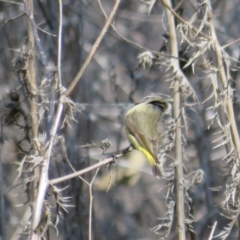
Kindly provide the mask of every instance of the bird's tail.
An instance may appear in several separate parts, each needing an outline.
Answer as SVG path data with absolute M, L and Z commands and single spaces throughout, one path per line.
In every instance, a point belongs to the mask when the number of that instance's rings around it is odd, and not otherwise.
M 162 178 L 162 175 L 158 165 L 159 161 L 157 157 L 147 150 L 141 147 L 142 148 L 139 148 L 140 151 L 144 153 L 144 154 L 147 158 L 151 166 L 152 170 L 153 173 L 155 177 L 160 178 Z
M 134 148 L 140 151 L 145 155 L 149 162 L 151 166 L 152 170 L 153 173 L 155 177 L 159 178 L 163 177 L 162 176 L 161 172 L 158 166 L 159 161 L 156 155 L 149 151 L 149 147 L 143 147 L 142 144 L 138 143 L 141 142 L 137 140 L 134 135 L 129 132 L 127 128 L 127 134 L 129 139 L 131 143 Z M 148 145 L 146 144 L 145 144 L 146 146 Z

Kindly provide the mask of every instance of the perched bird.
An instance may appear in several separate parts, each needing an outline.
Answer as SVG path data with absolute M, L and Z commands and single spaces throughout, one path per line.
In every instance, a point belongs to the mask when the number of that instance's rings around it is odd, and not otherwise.
M 158 155 L 158 124 L 163 114 L 169 114 L 171 110 L 171 103 L 172 101 L 170 97 L 165 95 L 159 94 L 153 94 L 144 98 L 141 103 L 137 104 L 126 113 L 124 120 L 126 131 L 127 136 L 133 148 L 138 150 L 142 152 L 146 157 L 151 165 L 154 176 L 161 178 L 162 174 L 158 166 L 159 162 L 157 155 Z

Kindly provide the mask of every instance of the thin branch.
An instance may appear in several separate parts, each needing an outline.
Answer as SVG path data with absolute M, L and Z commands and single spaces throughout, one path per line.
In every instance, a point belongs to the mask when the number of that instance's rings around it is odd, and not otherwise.
M 77 172 L 69 160 L 67 154 L 66 149 L 63 143 L 64 142 L 61 142 L 64 155 L 66 161 L 72 170 L 72 171 L 76 173 Z M 81 180 L 85 183 L 88 184 L 88 182 L 80 176 L 78 176 L 80 180 Z
M 174 9 L 175 12 L 177 12 L 180 8 L 184 2 L 186 0 L 180 0 L 180 1 Z
M 45 33 L 50 36 L 57 37 L 57 35 L 50 33 L 44 30 L 38 26 L 37 29 L 44 33 Z
M 4 2 L 14 4 L 23 6 L 25 4 L 17 2 L 8 0 L 0 0 L 2 2 Z
M 213 237 L 214 232 L 217 225 L 217 222 L 215 221 L 210 234 L 208 240 L 211 240 Z
M 58 39 L 58 64 L 57 62 L 58 70 L 58 87 L 62 86 L 61 69 L 61 59 L 62 51 L 61 53 L 62 49 L 62 0 L 58 0 L 59 4 L 59 22 Z
M 24 226 L 26 225 L 29 220 L 31 216 L 31 210 L 30 205 L 25 211 L 25 213 L 23 215 L 21 220 L 19 222 L 18 220 L 18 225 L 16 229 L 12 235 L 13 236 L 9 239 L 12 240 L 19 240 L 21 237 L 22 231 L 24 230 Z
M 4 185 L 3 170 L 2 153 L 2 135 L 0 141 L 0 226 L 1 238 L 2 240 L 6 240 L 7 239 L 6 230 L 6 213 L 5 209 L 6 207 L 5 202 Z M 1 129 L 2 127 L 2 119 L 1 121 Z M 0 134 L 4 134 L 2 132 L 2 130 Z
M 79 72 L 77 74 L 68 88 L 65 92 L 65 96 L 68 96 L 72 91 L 76 85 L 80 80 L 85 71 L 89 64 L 93 56 L 101 42 L 107 31 L 111 23 L 112 22 L 117 10 L 121 0 L 116 0 L 116 1 L 112 10 L 110 14 L 109 18 L 105 24 L 99 36 L 96 40 L 88 56 Z
M 115 156 L 104 160 L 98 163 L 84 169 L 68 175 L 59 178 L 53 179 L 49 181 L 49 184 L 54 185 L 68 180 L 84 174 L 100 167 L 110 163 L 114 162 L 115 159 L 120 157 L 124 154 L 121 153 L 116 155 Z
M 5 21 L 4 24 L 6 24 L 19 18 L 20 18 L 26 14 L 24 13 L 23 13 L 19 14 L 19 15 L 15 17 Z
M 220 48 L 224 49 L 239 42 L 240 40 L 240 38 L 239 38 L 235 40 L 227 44 L 226 44 Z
M 92 240 L 92 220 L 93 204 L 93 184 L 95 180 L 100 169 L 100 167 L 98 167 L 89 185 L 89 195 L 90 199 L 89 208 L 89 240 Z M 101 163 L 103 159 L 104 155 L 105 154 L 103 154 L 101 159 L 99 163 Z

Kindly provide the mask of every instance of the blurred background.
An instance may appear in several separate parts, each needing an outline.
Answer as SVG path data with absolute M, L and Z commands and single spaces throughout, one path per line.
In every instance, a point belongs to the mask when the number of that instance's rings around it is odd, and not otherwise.
M 112 143 L 105 157 L 118 153 L 129 145 L 127 141 L 123 124 L 123 118 L 127 110 L 144 97 L 154 92 L 172 95 L 170 77 L 165 64 L 158 60 L 149 70 L 140 69 L 137 58 L 143 51 L 123 40 L 110 27 L 85 73 L 70 97 L 83 110 L 75 115 L 75 121 L 71 121 L 69 126 L 65 126 L 57 133 L 65 140 L 54 147 L 49 173 L 50 180 L 73 172 L 66 161 L 65 152 L 76 171 L 98 162 L 102 156 L 101 141 L 107 139 Z M 160 235 L 156 234 L 152 229 L 159 224 L 159 218 L 166 216 L 168 211 L 166 199 L 168 181 L 155 179 L 144 156 L 135 150 L 117 160 L 116 164 L 101 168 L 93 185 L 93 239 L 137 240 L 159 239 Z M 24 188 L 21 184 L 13 189 L 11 188 L 22 180 L 15 181 L 18 174 L 17 169 L 24 156 L 31 151 L 31 143 L 26 138 L 26 128 L 30 112 L 26 94 L 17 73 L 16 60 L 20 55 L 27 38 L 27 18 L 24 14 L 24 7 L 21 1 L 0 1 L 0 98 L 1 110 L 17 101 L 9 94 L 13 90 L 17 92 L 23 113 L 18 116 L 18 123 L 5 120 L 4 110 L 1 111 L 1 155 L 6 217 L 7 239 L 27 239 L 19 235 L 12 238 L 28 207 L 26 203 L 28 198 Z M 196 221 L 193 225 L 197 239 L 207 239 L 214 221 L 218 221 L 217 232 L 227 225 L 227 220 L 220 215 L 219 206 L 224 197 L 222 191 L 212 191 L 211 189 L 222 185 L 225 180 L 223 174 L 227 172 L 225 162 L 220 160 L 226 155 L 225 147 L 215 149 L 213 141 L 219 137 L 215 133 L 219 130 L 216 123 L 211 124 L 205 119 L 214 114 L 209 109 L 212 103 L 211 99 L 203 104 L 197 104 L 193 110 L 186 108 L 188 130 L 185 135 L 186 141 L 184 161 L 186 175 L 197 169 L 202 169 L 205 173 L 204 182 L 191 189 L 189 194 L 193 203 L 193 216 Z M 62 76 L 63 86 L 67 88 L 81 67 L 106 20 L 96 0 L 63 0 Z M 115 26 L 121 35 L 133 42 L 147 49 L 158 51 L 164 46 L 164 36 L 167 32 L 166 20 L 161 1 L 156 1 L 150 13 L 147 3 L 137 0 L 122 1 L 115 18 Z M 79 177 L 57 185 L 60 189 L 69 186 L 62 192 L 62 196 L 71 196 L 70 202 L 74 207 L 67 208 L 68 212 L 62 211 L 63 215 L 58 224 L 58 237 L 53 227 L 48 233 L 48 239 L 88 239 L 89 203 L 89 187 Z M 34 5 L 34 17 L 39 30 L 39 36 L 49 65 L 57 66 L 58 0 L 35 0 Z M 240 19 L 240 2 L 236 0 L 228 1 L 211 1 L 217 35 L 221 46 L 237 39 L 240 35 L 239 23 Z M 209 82 L 200 66 L 196 66 L 194 75 L 191 70 L 185 71 L 191 85 L 196 91 L 200 103 L 211 95 Z M 237 62 L 233 62 L 231 69 L 232 78 L 230 84 L 236 89 L 234 107 L 239 128 L 239 81 Z M 198 10 L 197 4 L 201 1 L 184 0 L 178 13 L 186 20 L 190 19 Z M 191 57 L 192 50 L 187 43 L 182 43 L 179 35 L 179 48 L 183 57 L 187 59 Z M 238 60 L 239 54 L 239 43 L 226 48 L 229 55 Z M 102 5 L 108 15 L 110 14 L 114 1 L 102 0 Z M 37 61 L 37 80 L 39 86 L 43 80 L 41 61 Z M 91 181 L 95 171 L 82 175 L 86 181 Z M 176 231 L 174 223 L 168 239 L 176 239 Z M 234 226 L 229 239 L 234 239 L 238 226 Z M 50 192 L 48 201 L 54 205 L 53 197 Z M 209 59 L 215 60 L 209 50 Z M 173 0 L 175 7 L 179 1 Z M 53 206 L 53 219 L 56 210 Z M 37 60 L 40 52 L 36 52 Z M 165 53 L 169 51 L 166 45 Z

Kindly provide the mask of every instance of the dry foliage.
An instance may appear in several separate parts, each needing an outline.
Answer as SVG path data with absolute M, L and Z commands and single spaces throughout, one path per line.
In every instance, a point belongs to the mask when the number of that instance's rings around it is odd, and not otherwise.
M 238 71 L 239 67 L 239 32 L 238 24 L 240 3 L 236 0 L 232 1 L 188 0 L 119 0 L 113 1 L 23 0 L 19 1 L 0 1 L 1 41 L 1 90 L 0 115 L 1 119 L 0 166 L 0 232 L 3 239 L 146 239 L 240 239 L 239 223 L 240 219 L 240 184 L 239 99 Z M 171 95 L 172 111 L 161 120 L 159 136 L 159 158 L 164 179 L 154 179 L 143 155 L 136 151 L 122 150 L 128 147 L 122 120 L 127 109 L 152 92 Z

